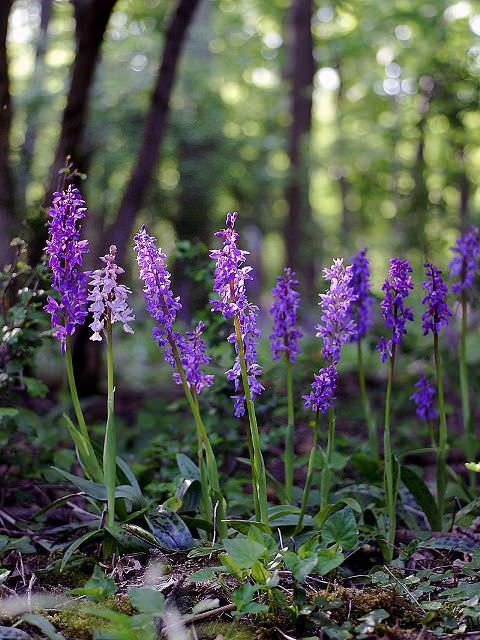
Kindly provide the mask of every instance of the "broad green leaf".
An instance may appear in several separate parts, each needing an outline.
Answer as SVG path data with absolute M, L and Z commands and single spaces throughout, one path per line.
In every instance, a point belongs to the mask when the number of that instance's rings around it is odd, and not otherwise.
M 335 544 L 342 548 L 350 549 L 354 547 L 357 542 L 358 536 L 358 532 L 357 525 L 353 511 L 349 505 L 342 509 L 333 513 L 326 521 L 322 531 L 322 539 L 325 544 Z
M 324 549 L 320 549 L 317 556 L 317 565 L 316 569 L 320 575 L 325 575 L 339 566 L 343 563 L 344 559 L 343 554 L 336 551 L 332 548 L 326 548 Z
M 316 515 L 314 519 L 317 526 L 320 530 L 322 528 L 325 521 L 328 517 L 332 511 L 334 511 L 343 505 L 350 506 L 354 511 L 358 513 L 362 513 L 362 508 L 358 501 L 353 498 L 348 498 L 348 497 L 337 501 L 333 504 L 326 505 L 321 511 L 319 511 Z
M 414 497 L 425 514 L 433 531 L 441 531 L 441 518 L 434 497 L 425 483 L 411 468 L 402 465 L 401 472 L 401 478 L 404 484 Z
M 64 635 L 56 631 L 56 630 L 52 623 L 45 617 L 41 615 L 37 614 L 25 614 L 22 619 L 29 625 L 36 627 L 41 630 L 42 633 L 46 635 L 49 640 L 66 640 Z
M 265 546 L 253 540 L 238 536 L 233 539 L 227 539 L 223 541 L 224 548 L 230 559 L 241 569 L 250 569 L 256 561 L 263 555 L 266 550 Z
M 85 584 L 83 587 L 72 589 L 70 593 L 77 595 L 84 595 L 95 600 L 103 600 L 115 593 L 116 587 L 115 582 L 112 578 L 108 578 L 100 568 L 98 565 L 95 565 L 93 573 L 90 579 Z
M 189 457 L 182 453 L 179 453 L 176 455 L 177 465 L 183 478 L 187 479 L 200 480 L 200 472 L 198 467 Z
M 208 581 L 212 580 L 216 573 L 225 573 L 229 571 L 222 565 L 217 566 L 205 567 L 192 573 L 188 579 L 188 581 L 193 582 L 201 582 Z
M 87 532 L 72 543 L 67 549 L 64 554 L 61 564 L 60 568 L 60 572 L 62 572 L 68 561 L 75 551 L 84 543 L 103 533 L 103 529 L 95 529 L 97 530 Z
M 231 528 L 245 535 L 247 535 L 251 527 L 255 526 L 259 528 L 267 534 L 271 533 L 271 530 L 269 526 L 263 523 L 257 521 L 236 519 L 227 519 L 223 521 Z
M 25 384 L 28 394 L 33 397 L 44 398 L 48 392 L 48 388 L 42 381 L 32 377 L 27 376 L 23 376 L 23 381 Z
M 306 576 L 307 576 L 313 572 L 317 566 L 318 562 L 317 554 L 312 554 L 309 556 L 301 559 L 297 554 L 291 551 L 287 551 L 283 555 L 287 568 L 291 571 L 294 578 L 297 582 L 303 582 Z
M 159 591 L 153 588 L 146 587 L 136 588 L 138 587 L 133 587 L 128 590 L 128 592 L 132 606 L 143 613 L 160 614 L 164 611 L 166 602 L 163 594 Z
M 215 609 L 219 607 L 219 600 L 216 598 L 206 598 L 195 605 L 192 610 L 192 614 L 194 615 Z

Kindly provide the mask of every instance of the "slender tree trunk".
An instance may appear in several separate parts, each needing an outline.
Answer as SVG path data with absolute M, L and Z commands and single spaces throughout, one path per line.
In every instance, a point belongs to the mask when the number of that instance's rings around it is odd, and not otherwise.
M 290 100 L 291 122 L 288 138 L 288 153 L 290 161 L 290 174 L 286 190 L 286 197 L 288 205 L 288 216 L 285 229 L 287 257 L 288 264 L 300 274 L 306 291 L 313 291 L 314 266 L 312 252 L 306 251 L 312 244 L 312 227 L 309 200 L 308 155 L 307 151 L 312 117 L 312 94 L 314 70 L 313 41 L 311 29 L 312 9 L 312 0 L 292 0 L 289 22 L 287 29 L 287 42 L 289 62 Z M 306 236 L 310 237 L 310 243 L 305 241 Z
M 52 192 L 56 189 L 59 177 L 58 172 L 64 166 L 66 155 L 70 156 L 75 167 L 81 169 L 81 155 L 80 150 L 86 121 L 89 97 L 106 29 L 115 4 L 117 0 L 72 0 L 74 7 L 76 26 L 76 54 L 73 65 L 69 90 L 63 116 L 60 135 L 46 195 L 47 202 Z
M 469 225 L 469 206 L 470 184 L 465 165 L 465 147 L 462 143 L 457 150 L 456 156 L 458 159 L 459 172 L 458 177 L 458 183 L 460 192 L 459 213 L 459 218 L 460 228 L 464 231 Z
M 57 190 L 63 181 L 59 172 L 65 165 L 65 157 L 70 156 L 73 165 L 81 171 L 84 170 L 81 148 L 86 122 L 90 90 L 92 86 L 103 40 L 109 19 L 112 13 L 116 0 L 71 0 L 74 7 L 76 43 L 76 53 L 71 72 L 70 85 L 62 118 L 61 128 L 52 168 L 49 177 L 43 206 L 48 207 L 53 192 Z M 46 230 L 43 219 L 36 229 L 31 243 L 30 260 L 33 265 L 40 260 L 46 240 Z
M 9 237 L 13 230 L 14 216 L 13 185 L 9 161 L 9 143 L 12 114 L 8 65 L 7 47 L 6 42 L 9 16 L 12 5 L 12 0 L 1 0 L 0 5 L 0 268 L 10 259 Z
M 45 98 L 43 92 L 43 84 L 45 65 L 45 55 L 47 47 L 47 43 L 48 27 L 52 11 L 53 0 L 40 0 L 40 22 L 36 48 L 35 61 L 34 68 L 31 81 L 31 85 L 35 93 L 35 98 L 31 102 L 27 109 L 25 134 L 22 146 L 20 161 L 20 173 L 19 198 L 25 205 L 25 195 L 26 189 L 31 178 L 31 166 L 35 148 L 38 122 L 37 115 L 40 106 Z
M 135 221 L 136 215 L 143 203 L 154 171 L 157 163 L 161 143 L 165 134 L 170 100 L 179 61 L 185 41 L 186 34 L 200 0 L 178 0 L 175 10 L 167 27 L 161 62 L 158 70 L 157 77 L 148 112 L 145 121 L 142 140 L 136 161 L 118 211 L 116 219 L 107 232 L 107 236 L 111 242 L 117 246 L 117 254 L 119 262 L 123 262 L 126 249 Z

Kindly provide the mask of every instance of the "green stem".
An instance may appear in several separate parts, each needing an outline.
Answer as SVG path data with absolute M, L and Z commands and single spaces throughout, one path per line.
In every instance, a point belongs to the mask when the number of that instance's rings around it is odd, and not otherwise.
M 437 492 L 438 508 L 441 521 L 445 511 L 445 497 L 447 481 L 447 465 L 446 461 L 447 447 L 447 440 L 448 434 L 444 401 L 443 382 L 441 359 L 439 348 L 439 337 L 437 332 L 434 332 L 434 354 L 437 382 L 437 387 L 439 410 L 439 432 L 437 454 Z
M 384 437 L 384 486 L 387 514 L 389 520 L 388 527 L 387 544 L 385 554 L 385 560 L 392 561 L 394 548 L 396 529 L 396 505 L 397 493 L 394 481 L 393 456 L 391 442 L 390 416 L 391 410 L 391 398 L 395 359 L 396 344 L 394 343 L 392 349 L 392 354 L 390 358 L 390 364 L 388 373 L 385 408 Z
M 114 393 L 113 358 L 112 331 L 112 324 L 110 319 L 108 319 L 106 328 L 107 352 L 107 419 L 104 443 L 103 462 L 104 479 L 107 495 L 107 525 L 111 527 L 114 526 L 115 516 L 115 497 L 116 475 L 116 438 L 114 412 Z
M 286 353 L 287 373 L 287 427 L 285 439 L 284 465 L 285 485 L 285 491 L 288 503 L 292 502 L 293 481 L 294 469 L 294 413 L 292 364 L 288 355 Z
M 473 420 L 471 415 L 469 393 L 469 382 L 467 358 L 466 346 L 467 334 L 467 300 L 465 291 L 462 291 L 461 298 L 461 307 L 462 311 L 461 318 L 461 327 L 459 347 L 459 358 L 460 390 L 461 396 L 463 424 L 466 443 L 466 454 L 469 459 L 475 459 L 476 454 L 475 431 Z M 475 490 L 477 481 L 477 474 L 473 471 L 469 471 L 470 488 Z
M 307 506 L 311 488 L 319 440 L 319 412 L 317 409 L 314 426 L 312 446 L 310 452 L 306 478 L 304 488 L 301 505 L 301 508 L 297 525 L 293 535 L 295 535 L 301 531 L 302 526 Z
M 240 324 L 238 316 L 234 315 L 234 321 L 235 333 L 245 396 L 249 421 L 253 459 L 251 456 L 252 474 L 254 485 L 254 491 L 257 495 L 256 516 L 257 520 L 268 526 L 266 475 L 255 411 L 248 380 L 248 373 Z
M 90 442 L 88 431 L 80 403 L 77 389 L 74 375 L 72 355 L 71 336 L 66 336 L 65 358 L 67 375 L 71 398 L 75 413 L 80 432 Z
M 324 466 L 322 470 L 321 481 L 321 486 L 320 509 L 323 510 L 328 505 L 329 501 L 331 478 L 331 468 L 335 442 L 335 416 L 333 408 L 329 406 L 328 411 L 328 429 L 326 453 Z
M 378 439 L 375 419 L 372 413 L 369 399 L 366 388 L 365 372 L 362 349 L 362 341 L 360 338 L 357 343 L 358 372 L 361 397 L 365 419 L 367 423 L 368 433 L 368 440 L 370 452 L 371 455 L 378 459 Z
M 197 393 L 190 389 L 182 363 L 178 347 L 171 332 L 168 337 L 172 352 L 186 398 L 193 416 L 197 432 L 197 438 L 199 445 L 199 468 L 202 469 L 203 451 L 205 452 L 205 460 L 210 487 L 215 494 L 215 498 L 218 502 L 216 523 L 216 527 L 219 535 L 223 540 L 227 535 L 227 528 L 224 522 L 225 516 L 225 510 L 224 499 L 220 489 L 218 469 L 215 457 L 205 426 L 201 417 Z M 210 498 L 205 506 L 205 516 L 210 522 L 213 511 L 211 499 Z M 202 496 L 206 495 L 205 488 L 202 486 Z M 206 481 L 204 478 L 202 484 Z

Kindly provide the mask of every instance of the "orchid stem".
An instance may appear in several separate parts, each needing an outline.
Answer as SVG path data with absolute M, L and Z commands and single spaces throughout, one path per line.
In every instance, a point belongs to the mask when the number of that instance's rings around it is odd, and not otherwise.
M 329 406 L 328 411 L 328 430 L 326 454 L 321 476 L 321 486 L 320 509 L 324 509 L 329 504 L 329 499 L 331 479 L 331 468 L 335 442 L 335 416 L 333 408 Z
M 285 485 L 285 490 L 287 501 L 291 504 L 293 496 L 292 495 L 293 487 L 294 465 L 294 413 L 292 364 L 288 355 L 286 353 L 287 375 L 287 427 L 285 439 L 284 465 Z
M 256 517 L 259 522 L 268 525 L 267 502 L 266 474 L 255 411 L 248 380 L 248 373 L 240 324 L 238 316 L 234 314 L 234 325 L 239 358 L 249 421 L 251 440 L 251 457 L 254 498 L 256 493 Z
M 437 382 L 437 388 L 439 408 L 439 432 L 437 452 L 437 495 L 439 515 L 442 522 L 445 510 L 445 497 L 447 481 L 447 466 L 446 459 L 448 434 L 444 401 L 443 380 L 441 358 L 439 348 L 439 337 L 437 332 L 434 332 L 434 354 Z
M 227 536 L 227 527 L 225 523 L 225 502 L 220 487 L 218 468 L 214 453 L 204 424 L 201 417 L 197 392 L 189 386 L 181 359 L 179 349 L 171 332 L 168 337 L 177 370 L 180 376 L 185 395 L 195 422 L 197 433 L 199 464 L 201 476 L 201 484 L 205 485 L 206 480 L 204 471 L 202 476 L 202 465 L 206 466 L 207 473 L 210 490 L 218 504 L 217 511 L 216 525 L 219 536 L 223 539 Z M 204 485 L 202 486 L 202 495 L 204 499 L 205 516 L 210 522 L 213 512 L 213 508 L 211 496 L 207 498 Z
M 313 433 L 313 440 L 310 452 L 306 477 L 302 499 L 300 512 L 298 522 L 293 535 L 295 535 L 301 531 L 310 493 L 318 447 L 319 437 L 319 411 L 317 410 L 315 418 Z
M 396 529 L 396 511 L 397 489 L 394 479 L 393 456 L 391 442 L 390 415 L 391 413 L 391 398 L 395 359 L 395 354 L 396 346 L 394 342 L 392 349 L 392 354 L 390 357 L 390 365 L 388 371 L 385 408 L 384 439 L 384 487 L 388 521 L 387 545 L 384 553 L 386 561 L 392 561 L 394 548 Z
M 363 359 L 362 341 L 360 338 L 357 343 L 358 370 L 360 391 L 365 419 L 367 424 L 368 432 L 369 453 L 377 459 L 378 459 L 378 440 L 376 422 L 371 410 L 371 407 L 366 388 L 365 371 Z
M 67 375 L 71 398 L 76 417 L 80 432 L 86 439 L 90 440 L 83 412 L 80 403 L 74 375 L 72 353 L 71 336 L 67 336 L 66 339 L 65 354 L 65 358 Z
M 459 347 L 459 358 L 460 388 L 464 431 L 466 443 L 466 451 L 468 459 L 475 459 L 476 454 L 475 431 L 470 409 L 469 384 L 466 341 L 467 339 L 467 300 L 465 292 L 462 289 L 461 300 L 461 327 Z M 473 471 L 469 471 L 469 476 L 470 488 L 475 490 L 477 482 L 477 474 Z
M 110 317 L 107 321 L 106 331 L 107 351 L 107 419 L 104 443 L 103 460 L 104 479 L 107 495 L 107 504 L 108 508 L 107 517 L 107 525 L 113 528 L 115 521 L 115 498 L 116 476 L 116 437 L 114 411 L 114 395 L 115 391 L 114 387 L 113 360 L 112 325 Z

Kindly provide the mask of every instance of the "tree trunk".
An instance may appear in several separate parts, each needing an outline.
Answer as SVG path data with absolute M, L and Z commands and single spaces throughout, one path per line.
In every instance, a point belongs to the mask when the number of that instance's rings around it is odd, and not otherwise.
M 115 4 L 117 0 L 72 0 L 74 7 L 76 26 L 76 55 L 73 65 L 69 91 L 63 115 L 60 135 L 46 195 L 47 202 L 50 198 L 51 194 L 56 188 L 59 178 L 58 172 L 64 166 L 66 155 L 70 156 L 75 167 L 81 169 L 81 161 L 80 148 L 85 128 L 89 96 L 105 32 Z
M 10 235 L 13 230 L 14 215 L 13 210 L 13 185 L 9 161 L 9 143 L 12 114 L 9 80 L 7 50 L 6 42 L 9 16 L 13 0 L 1 0 L 0 5 L 0 268 L 11 258 L 9 243 Z
M 74 7 L 76 43 L 76 53 L 72 68 L 69 90 L 62 119 L 61 128 L 53 165 L 49 177 L 43 206 L 48 207 L 52 193 L 60 188 L 64 178 L 58 173 L 65 165 L 66 156 L 70 156 L 73 166 L 81 171 L 84 167 L 81 146 L 86 123 L 89 96 L 95 73 L 105 32 L 115 4 L 117 0 L 71 0 Z M 46 240 L 46 229 L 42 219 L 34 231 L 30 254 L 30 261 L 33 265 L 40 260 Z
M 31 165 L 34 153 L 37 133 L 37 127 L 38 123 L 37 116 L 38 110 L 45 97 L 43 94 L 43 82 L 45 66 L 45 55 L 47 47 L 47 43 L 48 27 L 52 11 L 53 0 L 40 0 L 40 22 L 36 48 L 35 61 L 33 73 L 31 81 L 35 92 L 35 98 L 29 105 L 27 109 L 25 134 L 20 157 L 20 184 L 19 188 L 21 201 L 25 204 L 25 192 L 31 177 Z
M 136 161 L 118 211 L 116 219 L 107 232 L 106 236 L 109 243 L 116 244 L 117 248 L 117 255 L 120 263 L 125 262 L 124 258 L 128 241 L 131 235 L 137 213 L 142 206 L 158 159 L 160 146 L 165 133 L 169 108 L 170 99 L 176 75 L 177 67 L 184 44 L 187 31 L 200 0 L 178 0 L 178 3 L 167 28 L 161 61 L 157 75 L 156 83 L 145 122 L 142 140 Z
M 287 258 L 288 263 L 300 276 L 306 291 L 313 291 L 314 267 L 312 257 L 313 251 L 306 250 L 313 245 L 309 199 L 308 155 L 307 151 L 312 117 L 312 94 L 314 70 L 313 41 L 311 29 L 312 9 L 312 0 L 293 0 L 287 30 L 287 42 L 289 62 L 290 98 L 291 122 L 288 139 L 288 153 L 290 161 L 290 174 L 286 190 L 286 196 L 288 207 L 288 216 L 285 230 Z M 311 238 L 309 242 L 304 241 L 307 235 Z

